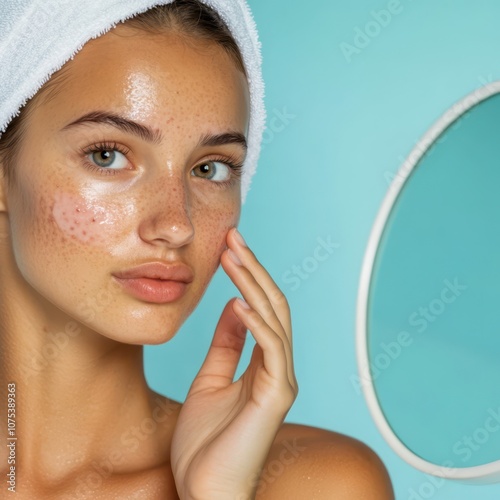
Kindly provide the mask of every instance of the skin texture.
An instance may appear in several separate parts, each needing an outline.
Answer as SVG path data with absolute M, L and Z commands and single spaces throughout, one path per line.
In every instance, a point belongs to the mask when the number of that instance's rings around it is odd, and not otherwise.
M 64 85 L 37 101 L 29 118 L 11 189 L 3 178 L 0 193 L 0 396 L 5 402 L 7 382 L 17 382 L 17 491 L 19 499 L 122 498 L 152 499 L 225 498 L 290 498 L 290 492 L 304 487 L 302 498 L 392 498 L 387 472 L 375 454 L 358 442 L 331 432 L 292 424 L 280 425 L 298 392 L 292 361 L 290 317 L 286 300 L 250 249 L 238 243 L 233 227 L 239 222 L 241 204 L 239 180 L 224 163 L 243 162 L 245 150 L 240 143 L 200 146 L 206 135 L 247 133 L 249 105 L 247 82 L 226 53 L 216 45 L 177 34 L 145 35 L 122 26 L 88 44 L 65 67 Z M 223 311 L 208 356 L 183 405 L 151 391 L 143 373 L 142 344 L 158 344 L 171 339 L 199 301 L 220 263 L 251 308 L 247 310 L 231 300 Z M 150 261 L 181 262 L 191 267 L 194 278 L 181 298 L 169 304 L 155 304 L 134 298 L 117 284 L 112 274 Z M 152 142 L 107 124 L 67 125 L 88 112 L 109 111 L 152 128 L 158 139 Z M 284 439 L 298 439 L 308 449 L 285 467 L 279 481 L 251 481 L 281 456 Z M 115 174 L 98 172 L 90 166 L 101 158 L 88 152 L 89 146 L 105 142 L 118 149 Z M 242 380 L 231 384 L 248 328 L 257 341 L 251 362 Z M 292 482 L 305 470 L 331 496 L 313 496 L 308 482 Z M 217 176 L 209 179 L 199 167 L 216 160 Z M 0 449 L 0 473 L 6 474 L 7 452 Z M 0 416 L 0 438 L 5 442 L 5 415 Z M 219 465 L 224 460 L 236 467 L 229 473 Z M 232 249 L 243 265 L 236 264 L 225 247 Z M 193 484 L 204 486 L 203 493 L 188 487 Z M 233 180 L 222 186 L 220 179 Z
M 26 280 L 56 306 L 108 338 L 129 343 L 161 343 L 169 340 L 196 305 L 218 265 L 226 233 L 239 220 L 240 202 L 238 181 L 229 188 L 220 188 L 202 177 L 188 176 L 196 163 L 223 153 L 244 159 L 244 151 L 240 146 L 232 145 L 210 150 L 196 147 L 203 135 L 233 131 L 246 132 L 248 114 L 246 82 L 238 70 L 227 73 L 228 59 L 218 48 L 202 51 L 200 42 L 197 52 L 184 42 L 151 37 L 121 37 L 111 34 L 88 44 L 71 65 L 71 75 L 56 98 L 37 109 L 30 118 L 30 124 L 16 171 L 17 185 L 7 196 L 13 247 L 17 265 Z M 120 293 L 113 294 L 110 274 L 132 267 L 140 263 L 159 259 L 184 262 L 191 267 L 196 278 L 180 305 L 160 308 L 139 302 Z M 60 131 L 71 121 L 93 110 L 111 110 L 160 130 L 165 138 L 161 145 L 152 145 L 106 126 L 83 125 Z M 131 150 L 127 160 L 121 152 L 115 164 L 124 168 L 116 175 L 103 175 L 85 168 L 80 150 L 105 139 Z M 88 313 L 87 297 L 97 297 L 102 289 L 111 290 L 105 315 Z M 150 85 L 142 94 L 135 87 L 143 83 L 146 74 Z M 167 42 L 174 50 L 161 50 Z M 122 314 L 124 306 L 130 308 L 127 316 Z M 156 56 L 158 52 L 164 57 L 159 62 Z

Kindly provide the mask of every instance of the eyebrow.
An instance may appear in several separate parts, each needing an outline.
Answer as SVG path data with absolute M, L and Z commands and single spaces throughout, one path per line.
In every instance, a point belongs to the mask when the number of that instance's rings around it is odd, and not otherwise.
M 72 127 L 87 123 L 106 124 L 113 126 L 125 132 L 135 135 L 148 142 L 159 144 L 163 138 L 160 131 L 141 124 L 116 114 L 100 111 L 96 111 L 85 114 L 65 126 L 60 130 L 66 130 Z
M 160 143 L 163 139 L 163 135 L 158 129 L 154 129 L 119 115 L 103 111 L 93 111 L 82 116 L 64 126 L 61 130 L 63 131 L 79 125 L 88 123 L 105 124 L 113 126 L 125 132 L 135 135 L 148 142 L 156 144 Z M 207 134 L 202 137 L 198 145 L 201 147 L 208 146 L 219 146 L 229 144 L 239 144 L 246 152 L 248 148 L 247 142 L 245 136 L 239 132 L 228 132 L 220 134 Z
M 229 144 L 235 144 L 239 145 L 243 148 L 246 153 L 248 147 L 246 139 L 244 135 L 238 132 L 230 132 L 228 133 L 217 134 L 215 135 L 207 134 L 203 136 L 199 143 L 199 146 L 219 146 Z

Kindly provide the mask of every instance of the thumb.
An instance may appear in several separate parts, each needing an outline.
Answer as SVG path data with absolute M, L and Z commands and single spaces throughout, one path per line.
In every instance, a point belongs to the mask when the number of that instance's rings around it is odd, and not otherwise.
M 233 310 L 233 304 L 236 298 L 232 298 L 226 305 L 217 324 L 212 342 L 204 362 L 197 375 L 196 379 L 196 391 L 210 388 L 224 388 L 232 383 L 235 373 L 245 342 L 247 329 L 237 316 Z

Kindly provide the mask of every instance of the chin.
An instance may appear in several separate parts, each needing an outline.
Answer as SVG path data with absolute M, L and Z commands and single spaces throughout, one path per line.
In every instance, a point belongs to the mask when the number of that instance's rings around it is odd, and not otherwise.
M 76 311 L 76 315 L 70 314 L 77 321 L 103 337 L 120 343 L 134 345 L 156 345 L 166 343 L 173 338 L 198 305 L 207 288 L 208 282 L 188 290 L 184 296 L 171 303 L 163 304 L 141 301 L 123 294 L 120 289 L 116 289 L 119 293 L 109 293 L 102 296 L 100 300 L 87 304 Z
M 171 340 L 177 333 L 181 325 L 173 329 L 171 324 L 169 328 L 163 327 L 153 328 L 150 324 L 148 327 L 144 327 L 127 332 L 121 331 L 110 332 L 102 331 L 98 333 L 110 340 L 124 344 L 135 345 L 157 345 L 165 343 Z
M 172 339 L 190 314 L 190 308 L 185 304 L 178 304 L 174 307 L 161 305 L 141 304 L 138 308 L 137 304 L 116 304 L 104 309 L 91 316 L 82 315 L 80 310 L 76 315 L 70 310 L 66 312 L 76 323 L 83 327 L 86 335 L 96 336 L 105 342 L 106 340 L 133 345 L 155 345 L 164 343 Z

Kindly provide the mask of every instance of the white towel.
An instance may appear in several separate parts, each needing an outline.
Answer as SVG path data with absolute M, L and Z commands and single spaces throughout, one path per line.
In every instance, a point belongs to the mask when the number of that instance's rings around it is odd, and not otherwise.
M 18 115 L 22 107 L 41 87 L 46 81 L 81 49 L 86 42 L 105 33 L 122 21 L 157 5 L 171 3 L 171 0 L 0 0 L 0 136 L 14 117 Z M 264 91 L 261 69 L 261 54 L 257 31 L 250 9 L 244 0 L 201 0 L 216 10 L 228 26 L 240 49 L 248 75 L 250 94 L 251 112 L 248 136 L 248 151 L 241 182 L 242 203 L 244 203 L 257 164 L 265 122 Z

